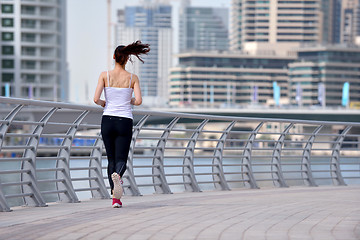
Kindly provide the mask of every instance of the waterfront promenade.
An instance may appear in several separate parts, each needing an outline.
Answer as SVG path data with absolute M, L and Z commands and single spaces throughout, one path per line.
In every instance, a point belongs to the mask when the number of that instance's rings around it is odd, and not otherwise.
M 212 191 L 196 193 L 158 194 L 137 197 L 127 196 L 123 197 L 124 207 L 120 209 L 111 209 L 110 200 L 91 200 L 78 203 L 57 203 L 51 204 L 47 207 L 15 207 L 12 212 L 0 212 L 0 239 L 148 239 L 247 239 L 251 240 L 264 239 L 272 240 L 291 239 L 320 239 L 324 240 L 339 239 L 345 240 L 360 239 L 360 186 L 323 186 L 319 187 L 300 187 L 253 189 L 243 189 L 228 191 Z

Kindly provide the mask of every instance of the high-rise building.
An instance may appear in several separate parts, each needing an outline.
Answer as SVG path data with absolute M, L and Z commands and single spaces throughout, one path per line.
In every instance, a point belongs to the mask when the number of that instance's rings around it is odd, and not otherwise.
M 0 73 L 0 95 L 21 98 L 33 98 L 43 100 L 59 100 L 66 101 L 68 98 L 68 75 L 66 59 L 66 0 L 0 0 L 1 9 L 0 40 L 1 50 L 0 58 L 1 62 Z
M 192 50 L 204 51 L 219 50 L 221 51 L 228 50 L 229 46 L 228 27 L 228 9 L 224 8 L 196 7 L 192 7 L 188 5 L 184 5 L 180 8 L 179 25 L 179 48 L 180 52 Z
M 119 10 L 117 15 L 118 19 L 116 26 L 116 45 L 126 45 L 140 39 L 144 43 L 150 44 L 150 51 L 147 56 L 143 56 L 144 64 L 135 59 L 133 65 L 127 67 L 139 76 L 144 99 L 143 103 L 149 105 L 162 105 L 168 101 L 168 73 L 169 69 L 172 65 L 172 37 L 171 18 L 172 6 L 158 3 L 143 2 L 142 6 L 135 6 L 127 7 L 123 10 Z
M 241 50 L 254 53 L 267 53 L 288 54 L 288 51 L 303 44 L 328 42 L 332 35 L 332 28 L 327 27 L 330 24 L 323 22 L 333 18 L 328 14 L 332 13 L 332 5 L 323 4 L 323 1 L 333 2 L 333 0 L 321 0 L 301 1 L 289 0 L 285 1 L 279 0 L 266 0 L 262 1 L 246 0 L 232 0 L 232 8 L 231 35 L 230 46 L 232 50 Z M 324 36 L 324 26 L 326 26 L 325 32 L 327 36 Z
M 296 62 L 289 64 L 290 99 L 293 104 L 300 104 L 304 106 L 318 105 L 327 106 L 342 106 L 342 88 L 345 82 L 348 82 L 350 86 L 349 97 L 350 102 L 360 102 L 360 83 L 359 79 L 360 65 L 360 48 L 337 46 L 321 46 L 319 47 L 311 47 L 299 49 L 298 58 Z M 301 98 L 301 102 L 296 100 Z
M 341 13 L 341 43 L 345 43 L 352 44 L 358 43 L 360 46 L 360 0 L 342 0 Z

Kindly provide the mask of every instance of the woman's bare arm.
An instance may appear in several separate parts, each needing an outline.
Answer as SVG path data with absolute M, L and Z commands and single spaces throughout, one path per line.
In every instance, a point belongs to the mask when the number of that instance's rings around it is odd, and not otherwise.
M 105 101 L 100 99 L 102 91 L 103 91 L 104 87 L 104 75 L 106 75 L 106 72 L 102 72 L 99 77 L 97 86 L 95 91 L 94 98 L 94 103 L 98 104 L 96 105 L 102 105 L 100 106 L 105 107 L 106 102 Z
M 142 98 L 140 86 L 139 80 L 137 76 L 137 75 L 134 74 L 133 76 L 133 80 L 134 84 L 133 83 L 134 95 L 135 97 L 131 99 L 131 103 L 132 105 L 136 105 L 137 106 L 142 104 Z

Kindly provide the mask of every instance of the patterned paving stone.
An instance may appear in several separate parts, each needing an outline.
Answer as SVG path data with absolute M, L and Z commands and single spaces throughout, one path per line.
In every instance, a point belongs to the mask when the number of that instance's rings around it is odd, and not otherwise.
M 110 200 L 91 200 L 78 203 L 55 203 L 43 208 L 17 207 L 11 212 L 0 212 L 0 239 L 48 239 L 124 239 L 133 240 L 151 239 L 155 240 L 168 239 L 202 239 L 243 239 L 256 240 L 260 239 L 273 240 L 292 239 L 345 240 L 360 239 L 360 186 L 346 187 L 303 187 L 260 189 L 255 190 L 245 189 L 229 191 L 213 191 L 198 193 L 181 193 L 165 195 L 151 195 L 139 197 L 130 197 L 126 195 L 123 199 L 124 207 L 120 209 L 112 209 Z

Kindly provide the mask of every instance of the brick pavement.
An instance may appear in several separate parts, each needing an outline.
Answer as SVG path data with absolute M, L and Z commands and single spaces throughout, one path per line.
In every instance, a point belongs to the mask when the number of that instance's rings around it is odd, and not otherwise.
M 341 240 L 360 239 L 360 186 L 336 187 L 328 186 L 326 187 L 301 187 L 258 189 L 257 190 L 243 189 L 228 191 L 213 191 L 198 193 L 181 193 L 166 195 L 151 195 L 139 197 L 124 196 L 123 201 L 124 207 L 120 209 L 111 209 L 111 200 L 91 200 L 78 203 L 55 203 L 43 208 L 17 207 L 11 212 L 0 212 L 0 239 L 42 239 L 46 240 L 55 239 L 142 239 L 152 239 L 156 240 L 167 239 L 242 239 L 253 240 L 264 239 L 271 240 L 294 239 L 313 239 L 326 240 L 337 239 Z

